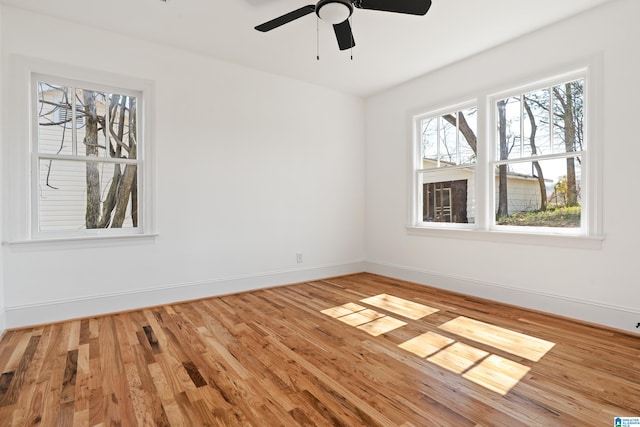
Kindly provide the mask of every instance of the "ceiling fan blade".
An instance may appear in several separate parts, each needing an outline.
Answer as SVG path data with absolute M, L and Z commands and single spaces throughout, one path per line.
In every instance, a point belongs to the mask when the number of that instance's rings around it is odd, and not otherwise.
M 417 15 L 425 15 L 431 6 L 431 0 L 357 0 L 352 4 L 357 8 L 375 10 L 392 12 Z
M 336 37 L 340 50 L 344 50 L 349 49 L 355 46 L 355 43 L 349 21 L 347 19 L 341 23 L 333 25 L 334 30 Z
M 307 5 L 269 21 L 266 22 L 255 27 L 255 29 L 262 32 L 266 32 L 290 22 L 297 19 L 314 12 L 315 10 L 315 5 Z

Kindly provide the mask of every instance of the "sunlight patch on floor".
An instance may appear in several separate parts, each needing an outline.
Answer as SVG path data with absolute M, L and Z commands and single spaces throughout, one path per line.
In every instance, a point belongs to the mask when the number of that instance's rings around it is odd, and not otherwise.
M 431 307 L 401 298 L 386 294 L 381 294 L 360 300 L 362 302 L 411 319 L 416 320 L 434 313 L 440 310 Z
M 460 342 L 456 342 L 442 350 L 427 358 L 427 360 L 457 374 L 461 374 L 471 368 L 482 359 L 489 355 L 489 353 L 466 344 Z
M 420 357 L 425 357 L 435 353 L 447 346 L 455 342 L 454 340 L 439 334 L 432 332 L 427 332 L 400 344 L 399 347 L 415 354 Z
M 400 347 L 441 367 L 461 375 L 466 379 L 502 395 L 506 395 L 530 370 L 530 367 L 517 362 L 433 332 L 427 332 L 400 344 Z M 465 317 L 461 316 L 441 324 L 439 328 L 450 333 L 500 350 L 533 362 L 539 361 L 556 344 L 535 337 Z
M 556 344 L 541 339 L 462 316 L 460 316 L 441 325 L 439 328 L 446 331 L 502 350 L 514 355 L 522 357 L 532 361 L 538 361 Z
M 341 317 L 336 318 L 340 321 L 352 326 L 356 327 L 367 323 L 384 316 L 384 315 L 373 310 L 368 309 L 364 309 L 364 310 L 346 315 Z
M 365 307 L 359 305 L 354 303 L 347 303 L 342 305 L 326 309 L 320 312 L 324 314 L 330 316 L 334 318 L 338 318 L 352 313 L 360 311 L 365 309 Z
M 530 371 L 531 367 L 474 346 L 435 332 L 429 331 L 398 344 L 398 347 L 441 367 L 487 389 L 505 396 Z M 552 349 L 555 343 L 480 321 L 461 316 L 439 325 L 440 329 L 454 335 L 486 345 L 532 362 L 537 362 Z M 346 324 L 364 331 L 373 336 L 378 336 L 399 328 L 408 323 L 353 302 L 342 305 L 325 309 L 320 312 Z M 382 294 L 363 299 L 359 302 L 414 320 L 418 320 L 438 311 L 438 309 L 386 294 Z
M 474 367 L 462 375 L 466 379 L 500 394 L 505 395 L 529 372 L 530 368 L 514 361 L 495 355 L 490 355 Z
M 362 325 L 358 326 L 358 328 L 370 334 L 370 335 L 377 336 L 391 331 L 403 326 L 407 324 L 407 323 L 389 316 L 385 316 L 378 319 Z
M 323 313 L 351 326 L 355 327 L 368 333 L 373 336 L 377 336 L 391 331 L 407 324 L 402 321 L 359 305 L 354 303 L 347 303 L 340 306 L 333 307 L 320 311 Z

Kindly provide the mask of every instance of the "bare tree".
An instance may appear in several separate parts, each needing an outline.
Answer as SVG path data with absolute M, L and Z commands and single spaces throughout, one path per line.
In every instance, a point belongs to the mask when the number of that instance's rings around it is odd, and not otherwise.
M 533 112 L 526 97 L 523 98 L 524 107 L 529 118 L 531 129 L 529 139 L 532 157 L 533 156 L 537 155 L 536 141 L 537 125 Z M 540 210 L 547 210 L 547 194 L 542 167 L 540 166 L 539 162 L 534 160 L 532 163 L 536 171 L 541 196 L 540 201 Z
M 549 111 L 552 112 L 553 120 L 551 132 L 555 135 L 556 143 L 556 148 L 566 151 L 567 153 L 582 150 L 584 133 L 583 95 L 584 89 L 583 80 L 577 80 L 553 87 L 550 94 L 545 90 L 544 96 L 538 97 L 529 94 L 525 97 L 528 102 L 544 112 L 540 117 L 540 123 L 548 124 L 549 120 L 543 119 L 549 116 Z M 579 188 L 577 178 L 577 167 L 580 163 L 580 157 L 567 157 L 566 162 L 566 185 L 567 189 L 565 205 L 570 206 L 577 206 L 579 198 Z
M 137 114 L 135 97 L 62 87 L 44 85 L 59 91 L 64 91 L 64 95 L 54 102 L 41 96 L 40 105 L 48 104 L 49 108 L 40 112 L 40 126 L 57 126 L 61 128 L 60 152 L 65 142 L 65 131 L 73 120 L 71 112 L 75 108 L 68 100 L 75 97 L 76 107 L 76 122 L 82 122 L 84 126 L 84 136 L 81 143 L 84 145 L 86 194 L 85 227 L 89 229 L 102 228 L 121 228 L 129 212 L 133 227 L 138 226 L 137 207 L 137 165 L 129 163 L 105 162 L 100 159 L 106 154 L 113 159 L 137 159 Z M 58 114 L 62 119 L 55 121 L 51 117 L 54 110 L 64 111 L 64 114 Z M 49 165 L 49 174 L 53 166 Z M 69 97 L 70 92 L 76 93 Z
M 563 126 L 565 150 L 569 152 L 575 151 L 577 141 L 576 134 L 576 124 L 574 115 L 576 106 L 574 104 L 574 89 L 572 83 L 566 83 L 564 86 L 564 94 L 557 85 L 552 89 L 555 97 L 561 105 L 561 109 L 557 114 L 561 118 Z M 577 187 L 575 157 L 569 157 L 566 159 L 567 173 L 567 206 L 577 206 L 578 202 L 578 189 Z
M 507 99 L 497 101 L 498 113 L 499 140 L 500 160 L 504 160 L 508 158 L 508 145 L 506 127 L 507 127 L 506 118 L 506 109 Z M 498 207 L 497 216 L 508 216 L 508 204 L 507 181 L 507 165 L 499 165 Z
M 93 161 L 86 161 L 86 209 L 85 220 L 87 228 L 97 228 L 100 221 L 100 181 L 99 166 L 97 162 Z M 91 91 L 83 91 L 83 109 L 86 126 L 86 133 L 84 139 L 85 151 L 87 157 L 98 157 L 99 153 L 98 138 L 98 118 L 96 106 L 96 93 Z

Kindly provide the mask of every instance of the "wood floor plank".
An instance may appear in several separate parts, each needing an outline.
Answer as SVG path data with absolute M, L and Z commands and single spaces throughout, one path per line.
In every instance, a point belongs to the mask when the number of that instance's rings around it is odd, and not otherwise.
M 364 273 L 244 293 L 5 332 L 0 343 L 0 426 L 227 426 L 504 426 L 611 425 L 614 416 L 640 416 L 640 336 L 381 276 Z
M 136 417 L 138 426 L 170 426 L 170 424 L 163 406 L 152 376 L 142 346 L 133 346 L 131 349 L 134 359 L 134 365 L 128 368 L 127 376 L 129 383 Z
M 19 362 L 14 371 L 11 380 L 8 385 L 6 392 L 0 396 L 0 407 L 14 405 L 17 401 L 26 377 L 26 372 L 30 365 L 35 353 L 40 340 L 40 336 L 31 336 L 26 347 L 23 352 Z

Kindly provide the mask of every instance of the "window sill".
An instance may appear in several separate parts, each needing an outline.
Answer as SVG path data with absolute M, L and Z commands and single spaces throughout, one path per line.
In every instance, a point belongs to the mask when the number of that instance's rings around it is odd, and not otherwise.
M 158 238 L 158 234 L 133 234 L 107 235 L 101 235 L 93 235 L 83 236 L 65 237 L 43 238 L 27 240 L 4 241 L 1 245 L 10 247 L 21 248 L 54 245 L 57 247 L 60 245 L 67 245 L 77 247 L 87 247 L 106 246 L 134 242 Z
M 563 234 L 558 234 L 546 233 L 548 234 L 505 231 L 499 230 L 491 231 L 471 229 L 436 228 L 412 226 L 406 226 L 407 234 L 414 236 L 422 236 L 442 238 L 449 238 L 511 244 L 534 245 L 566 248 L 600 250 L 606 236 L 587 236 Z

